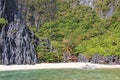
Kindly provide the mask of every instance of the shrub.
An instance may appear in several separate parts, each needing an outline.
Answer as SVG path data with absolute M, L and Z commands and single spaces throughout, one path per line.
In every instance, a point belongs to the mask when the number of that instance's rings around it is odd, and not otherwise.
M 0 25 L 6 25 L 7 23 L 7 22 L 4 18 L 0 18 Z

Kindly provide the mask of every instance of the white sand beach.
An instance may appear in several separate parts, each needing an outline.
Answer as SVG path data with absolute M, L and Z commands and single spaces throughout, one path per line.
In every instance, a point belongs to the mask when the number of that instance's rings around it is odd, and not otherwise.
M 79 62 L 75 63 L 44 63 L 33 65 L 10 65 L 6 66 L 4 65 L 0 65 L 0 71 L 6 71 L 21 70 L 25 70 L 40 69 L 67 69 L 65 68 L 70 69 L 91 69 L 106 68 L 120 68 L 120 65 L 110 65 L 98 64 L 86 63 Z

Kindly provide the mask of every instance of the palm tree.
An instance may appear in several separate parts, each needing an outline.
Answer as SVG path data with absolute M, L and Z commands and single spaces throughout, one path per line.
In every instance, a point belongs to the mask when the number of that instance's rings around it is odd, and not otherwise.
M 73 50 L 74 45 L 73 44 L 72 40 L 70 39 L 64 39 L 63 42 L 64 45 L 63 50 L 64 54 L 63 52 L 64 58 L 64 62 L 66 62 L 71 55 Z

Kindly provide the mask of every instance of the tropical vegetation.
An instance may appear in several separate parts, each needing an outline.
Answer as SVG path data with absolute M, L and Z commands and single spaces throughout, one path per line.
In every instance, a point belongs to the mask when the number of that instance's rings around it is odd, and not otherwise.
M 28 5 L 29 9 L 33 10 L 34 11 L 39 14 L 39 17 L 45 20 L 37 28 L 33 25 L 29 26 L 29 29 L 33 31 L 37 38 L 38 37 L 40 41 L 40 43 L 36 48 L 40 63 L 41 62 L 59 62 L 63 60 L 63 54 L 72 54 L 77 55 L 80 53 L 81 53 L 89 57 L 97 53 L 103 56 L 108 56 L 113 55 L 120 56 L 120 14 L 120 0 L 96 0 L 94 4 L 95 4 L 94 9 L 93 9 L 89 6 L 80 5 L 79 2 L 79 0 L 33 0 L 35 1 L 30 0 L 26 0 L 26 5 Z M 114 6 L 114 11 L 112 15 L 113 16 L 105 17 L 101 17 L 99 12 L 102 11 L 104 15 L 105 14 L 110 10 L 110 5 L 113 4 Z M 47 8 L 47 7 L 48 3 L 49 5 L 48 7 L 53 6 L 55 7 Z M 53 17 L 50 15 L 54 15 Z M 44 40 L 48 40 L 47 42 Z

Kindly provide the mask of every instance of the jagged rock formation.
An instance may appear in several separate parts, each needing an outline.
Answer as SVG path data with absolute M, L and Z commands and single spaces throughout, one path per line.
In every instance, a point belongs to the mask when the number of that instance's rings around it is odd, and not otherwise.
M 78 62 L 89 62 L 89 61 L 83 54 L 79 54 L 78 57 Z
M 34 0 L 36 1 L 32 0 L 27 0 L 29 1 L 25 0 L 18 0 L 19 2 L 19 8 L 20 8 L 23 15 L 21 16 L 23 16 L 27 26 L 41 27 L 40 26 L 40 25 L 51 20 L 54 20 L 55 19 L 56 5 L 56 0 L 46 0 L 48 1 L 44 0 Z
M 109 9 L 105 14 L 104 12 L 100 10 L 100 17 L 103 18 L 108 18 L 112 16 L 115 10 L 115 6 L 112 4 L 109 5 Z
M 80 5 L 83 5 L 92 7 L 94 10 L 94 0 L 80 0 Z
M 114 3 L 110 3 L 109 5 L 108 3 L 109 10 L 108 10 L 104 12 L 101 10 L 101 7 L 99 8 L 98 13 L 99 17 L 102 18 L 108 18 L 112 16 L 115 10 L 115 8 Z M 93 10 L 97 8 L 99 6 L 96 6 L 96 2 L 99 0 L 80 0 L 80 5 L 83 5 L 92 7 Z M 102 2 L 102 1 L 101 0 L 101 2 Z
M 8 23 L 5 27 L 4 25 L 1 31 L 0 38 L 1 47 L 0 45 L 1 58 L 0 60 L 2 64 L 8 65 L 11 64 L 35 64 L 37 61 L 37 57 L 35 49 L 35 46 L 33 45 L 36 41 L 35 42 L 35 37 L 33 33 L 28 29 L 27 28 L 24 22 L 24 20 L 22 20 L 22 16 L 20 10 L 18 9 L 18 5 L 17 1 L 19 0 L 0 0 L 0 17 L 2 17 L 6 19 Z
M 92 57 L 91 62 L 94 63 L 107 64 L 119 64 L 119 58 L 118 57 L 113 55 L 111 56 L 106 56 L 104 57 L 98 54 L 94 54 Z

